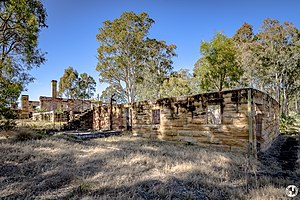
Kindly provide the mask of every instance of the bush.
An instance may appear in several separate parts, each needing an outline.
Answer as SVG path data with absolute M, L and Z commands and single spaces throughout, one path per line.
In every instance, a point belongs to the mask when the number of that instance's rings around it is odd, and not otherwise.
M 292 114 L 288 115 L 282 114 L 280 118 L 280 129 L 281 133 L 286 133 L 290 132 L 288 131 L 289 127 L 294 126 L 296 121 L 296 115 Z
M 37 139 L 41 139 L 46 137 L 47 136 L 46 133 L 40 130 L 38 130 L 38 131 L 27 128 L 20 128 L 16 130 L 16 134 L 15 139 L 18 141 L 23 141 Z
M 15 121 L 11 120 L 0 120 L 0 130 L 4 131 L 8 131 L 13 129 L 16 125 Z

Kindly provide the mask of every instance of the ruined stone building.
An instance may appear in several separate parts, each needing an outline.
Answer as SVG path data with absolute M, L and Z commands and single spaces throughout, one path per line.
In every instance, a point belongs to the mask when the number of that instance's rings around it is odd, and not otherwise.
M 29 118 L 34 117 L 35 119 L 38 118 L 42 119 L 49 120 L 53 119 L 53 113 L 58 110 L 62 112 L 66 111 L 67 112 L 71 111 L 76 112 L 83 111 L 91 108 L 91 101 L 89 100 L 68 99 L 66 98 L 59 98 L 57 93 L 57 82 L 56 80 L 52 80 L 52 95 L 51 97 L 41 96 L 39 97 L 39 101 L 30 101 L 28 95 L 22 95 L 21 98 L 21 118 Z
M 267 150 L 274 138 L 278 136 L 279 132 L 279 103 L 267 94 L 258 90 L 250 88 L 241 89 L 207 93 L 190 96 L 181 97 L 167 98 L 151 101 L 136 102 L 131 105 L 113 105 L 111 115 L 109 106 L 102 106 L 94 107 L 93 112 L 93 120 L 89 127 L 95 130 L 109 130 L 111 124 L 113 130 L 132 130 L 133 134 L 145 137 L 153 137 L 165 140 L 185 142 L 205 146 L 211 146 L 220 147 L 223 149 L 242 151 L 247 152 L 249 149 L 254 152 Z
M 199 94 L 190 96 L 166 98 L 150 101 L 137 102 L 130 104 L 113 104 L 112 106 L 98 102 L 94 105 L 89 101 L 84 101 L 84 108 L 90 108 L 90 110 L 83 113 L 77 118 L 76 126 L 69 126 L 77 129 L 104 130 L 120 130 L 118 131 L 130 130 L 133 134 L 145 137 L 149 137 L 158 138 L 164 140 L 177 141 L 206 146 L 211 146 L 218 147 L 229 150 L 245 152 L 249 150 L 254 153 L 258 151 L 265 151 L 279 134 L 279 103 L 267 94 L 258 90 L 250 88 L 239 89 Z M 33 110 L 35 106 L 39 105 L 41 109 L 51 112 L 56 109 L 60 108 L 66 111 L 79 109 L 82 102 L 78 100 L 65 99 L 56 97 L 56 81 L 52 81 L 52 97 L 40 97 L 39 103 L 28 101 L 28 96 L 22 96 L 22 105 L 27 116 Z M 46 120 L 54 120 L 49 118 L 49 116 Z M 36 120 L 42 120 L 37 118 L 35 117 Z

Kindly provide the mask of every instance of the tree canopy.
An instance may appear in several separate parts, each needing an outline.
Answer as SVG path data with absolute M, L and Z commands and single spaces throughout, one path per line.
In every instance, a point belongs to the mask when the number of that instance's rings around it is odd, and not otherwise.
M 120 17 L 112 21 L 107 21 L 103 22 L 103 26 L 99 29 L 99 34 L 97 34 L 97 39 L 101 45 L 98 49 L 98 64 L 96 69 L 100 72 L 100 81 L 109 83 L 115 91 L 114 92 L 119 95 L 123 95 L 127 103 L 135 101 L 138 95 L 137 93 L 138 87 L 141 91 L 145 91 L 142 84 L 147 83 L 148 80 L 157 83 L 161 82 L 165 74 L 172 68 L 171 64 L 172 64 L 171 58 L 175 55 L 174 50 L 177 46 L 173 45 L 167 45 L 166 42 L 148 38 L 147 36 L 151 26 L 154 22 L 147 13 L 136 14 L 132 12 L 124 12 Z M 140 93 L 142 98 L 150 96 L 146 93 Z M 152 90 L 152 95 L 157 96 L 157 92 Z
M 72 98 L 72 99 L 76 98 L 77 92 L 77 86 L 79 74 L 78 73 L 73 67 L 68 67 L 68 68 L 64 70 L 64 74 L 63 75 L 60 79 L 59 84 L 59 90 L 58 94 L 61 96 L 63 95 L 68 98 Z
M 187 69 L 180 69 L 180 70 L 171 74 L 170 77 L 166 78 L 162 84 L 160 92 L 162 97 L 166 97 L 185 96 L 190 95 L 195 93 L 197 90 L 195 86 L 194 81 L 195 81 L 192 76 Z
M 0 110 L 1 108 L 0 121 L 4 118 L 11 118 L 11 111 L 9 108 L 10 105 L 16 102 L 21 92 L 29 82 L 33 81 L 33 77 L 29 75 L 29 70 L 34 67 L 38 67 L 45 62 L 45 55 L 38 47 L 38 40 L 40 29 L 47 27 L 46 22 L 46 12 L 40 0 L 6 0 L 0 2 L 0 60 Z
M 59 82 L 59 92 L 58 92 L 60 96 L 64 96 L 71 99 L 82 99 L 82 100 L 86 99 L 90 99 L 93 97 L 94 93 L 96 90 L 96 83 L 93 77 L 92 77 L 86 73 L 79 74 L 73 67 L 68 67 L 68 68 L 64 70 L 64 73 Z
M 197 76 L 200 80 L 202 89 L 209 91 L 216 90 L 221 91 L 225 88 L 230 88 L 234 86 L 238 81 L 243 72 L 240 66 L 238 65 L 236 55 L 236 49 L 233 40 L 229 38 L 222 33 L 216 33 L 213 39 L 209 42 L 202 41 L 200 48 L 200 53 L 204 56 L 196 62 L 194 71 Z
M 300 69 L 299 65 L 300 61 L 300 57 L 299 53 L 300 49 L 300 31 L 292 23 L 288 22 L 281 23 L 277 20 L 267 18 L 263 22 L 257 34 L 253 33 L 252 25 L 247 24 L 243 24 L 233 37 L 238 48 L 238 58 L 239 62 L 242 66 L 245 73 L 243 76 L 244 80 L 248 80 L 251 86 L 265 91 L 271 95 L 281 103 L 282 112 L 286 114 L 288 113 L 289 101 L 290 97 L 296 95 L 300 88 L 299 82 L 300 76 Z

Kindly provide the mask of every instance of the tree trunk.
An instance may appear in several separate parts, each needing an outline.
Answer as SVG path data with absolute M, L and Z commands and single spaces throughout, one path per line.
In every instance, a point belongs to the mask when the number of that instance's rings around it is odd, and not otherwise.
M 285 88 L 283 90 L 282 108 L 282 113 L 286 115 L 288 115 L 289 114 L 288 109 L 288 95 Z

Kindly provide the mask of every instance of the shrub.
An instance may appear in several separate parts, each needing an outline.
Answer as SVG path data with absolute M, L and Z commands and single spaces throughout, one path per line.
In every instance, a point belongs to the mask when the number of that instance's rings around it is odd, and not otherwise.
M 15 139 L 18 141 L 23 141 L 37 139 L 41 139 L 46 137 L 47 136 L 46 133 L 40 130 L 34 130 L 27 128 L 20 128 L 16 130 L 16 134 Z
M 16 111 L 11 109 L 11 108 L 6 105 L 7 102 L 0 99 L 0 130 L 2 130 L 6 131 L 10 130 L 16 126 L 15 119 L 16 119 L 18 115 Z
M 294 126 L 296 121 L 296 115 L 292 114 L 288 115 L 282 114 L 280 118 L 280 129 L 281 133 L 288 133 L 288 131 L 289 127 Z

